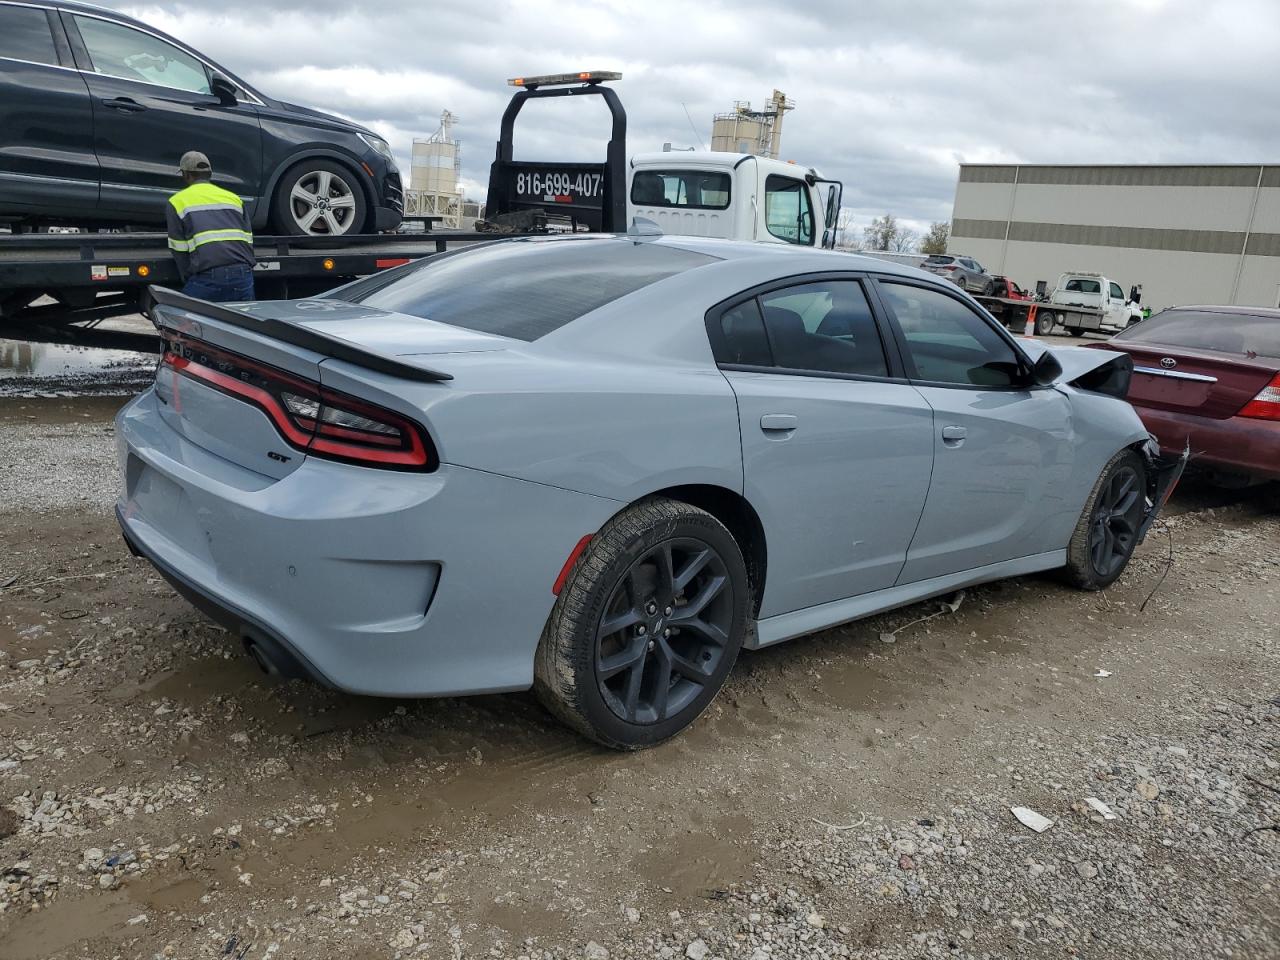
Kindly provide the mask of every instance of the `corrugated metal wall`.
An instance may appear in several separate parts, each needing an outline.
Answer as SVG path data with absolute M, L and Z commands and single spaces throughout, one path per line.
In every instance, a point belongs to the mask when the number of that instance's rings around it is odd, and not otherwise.
M 1229 303 L 1280 306 L 1280 165 L 1096 166 L 961 165 L 957 187 L 950 250 L 975 256 L 993 272 L 1007 274 L 1026 287 L 1041 279 L 1052 283 L 1062 271 L 1097 270 L 1127 286 L 1142 282 L 1145 302 L 1156 307 L 1182 303 Z

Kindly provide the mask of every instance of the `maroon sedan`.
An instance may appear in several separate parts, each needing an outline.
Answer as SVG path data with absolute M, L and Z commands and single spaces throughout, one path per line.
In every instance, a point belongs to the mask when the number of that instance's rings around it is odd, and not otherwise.
M 1280 481 L 1280 309 L 1221 306 L 1187 306 L 1168 309 L 1121 332 L 1108 342 L 1089 345 L 1126 352 L 1132 357 L 1135 368 L 1127 397 L 1166 452 L 1183 450 L 1189 440 L 1193 463 L 1225 482 Z

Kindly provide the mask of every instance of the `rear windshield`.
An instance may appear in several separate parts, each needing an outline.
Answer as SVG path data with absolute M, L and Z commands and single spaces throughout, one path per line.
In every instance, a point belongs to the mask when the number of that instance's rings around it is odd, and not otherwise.
M 692 170 L 668 170 L 654 171 L 644 170 L 636 173 L 632 182 L 631 199 L 634 204 L 641 206 L 676 207 L 699 209 L 724 210 L 730 205 L 730 177 L 727 173 Z
M 931 255 L 926 259 L 925 263 L 932 264 L 945 264 L 953 262 L 955 258 L 951 256 L 939 255 Z
M 336 291 L 334 296 L 346 301 L 417 316 L 480 332 L 532 342 L 603 305 L 663 279 L 718 258 L 651 242 L 632 242 L 616 238 L 594 237 L 546 241 L 513 240 L 422 262 L 391 278 L 371 278 Z
M 1066 283 L 1064 290 L 1071 292 L 1077 292 L 1095 294 L 1101 292 L 1100 282 L 1095 280 L 1073 278 Z
M 1280 359 L 1280 317 L 1272 317 L 1185 310 L 1167 310 L 1135 325 L 1116 335 L 1114 339 L 1137 343 L 1148 342 L 1155 344 L 1209 350 L 1239 355 L 1254 355 Z

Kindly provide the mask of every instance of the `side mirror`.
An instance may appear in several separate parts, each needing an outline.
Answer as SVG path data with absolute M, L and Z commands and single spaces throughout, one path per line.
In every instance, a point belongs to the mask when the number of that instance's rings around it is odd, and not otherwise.
M 210 83 L 211 92 L 224 107 L 234 105 L 238 102 L 235 85 L 227 78 L 219 74 L 214 74 Z
M 1032 380 L 1039 385 L 1048 385 L 1053 383 L 1063 374 L 1063 369 L 1060 363 L 1050 350 L 1045 350 L 1034 364 L 1032 371 Z

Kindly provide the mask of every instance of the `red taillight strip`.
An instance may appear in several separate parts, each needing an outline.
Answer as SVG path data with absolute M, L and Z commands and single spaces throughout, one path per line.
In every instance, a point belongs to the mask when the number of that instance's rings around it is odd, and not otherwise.
M 395 413 L 221 349 L 212 347 L 202 342 L 174 337 L 175 342 L 185 342 L 212 356 L 221 358 L 266 380 L 297 391 L 325 406 L 366 416 L 397 428 L 408 445 L 407 449 L 390 438 L 322 422 L 317 429 L 314 419 L 292 416 L 275 394 L 256 385 L 243 381 L 166 349 L 161 363 L 182 375 L 252 404 L 268 416 L 286 441 L 302 450 L 345 462 L 405 469 L 434 470 L 437 465 L 433 450 L 417 424 Z M 381 449 L 362 444 L 395 445 L 396 449 Z
M 313 434 L 301 431 L 293 423 L 287 413 L 272 394 L 254 385 L 246 383 L 166 350 L 162 362 L 181 374 L 214 387 L 221 391 L 248 401 L 263 411 L 273 422 L 285 438 L 292 444 L 305 450 L 311 442 Z

